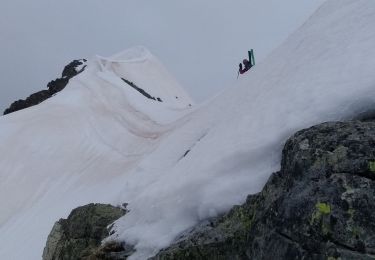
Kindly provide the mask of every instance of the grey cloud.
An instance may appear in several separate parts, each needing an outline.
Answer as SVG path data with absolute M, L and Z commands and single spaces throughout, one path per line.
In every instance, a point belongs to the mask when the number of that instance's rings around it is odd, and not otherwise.
M 0 12 L 0 73 L 1 79 L 0 108 L 3 109 L 16 99 L 23 98 L 35 91 L 45 88 L 48 81 L 58 77 L 65 64 L 76 58 L 90 57 L 95 54 L 109 55 L 135 45 L 143 45 L 149 48 L 177 78 L 197 102 L 203 101 L 234 81 L 236 77 L 237 65 L 249 48 L 255 48 L 257 61 L 261 61 L 270 51 L 276 47 L 294 30 L 305 21 L 324 0 L 270 0 L 266 1 L 252 0 L 191 0 L 187 1 L 167 0 L 139 0 L 135 1 L 125 0 L 33 0 L 3 0 Z

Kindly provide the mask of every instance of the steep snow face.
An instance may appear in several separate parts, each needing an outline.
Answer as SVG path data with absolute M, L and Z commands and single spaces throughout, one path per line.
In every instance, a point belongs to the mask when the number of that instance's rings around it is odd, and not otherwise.
M 131 177 L 126 179 L 129 185 L 119 200 L 129 202 L 130 213 L 115 223 L 117 232 L 113 237 L 135 245 L 138 251 L 130 259 L 145 259 L 167 245 L 181 232 L 201 220 L 227 210 L 234 204 L 243 202 L 247 194 L 258 192 L 272 172 L 279 170 L 281 150 L 286 138 L 297 130 L 325 121 L 347 119 L 375 107 L 375 51 L 373 47 L 375 43 L 375 3 L 371 0 L 332 0 L 326 2 L 312 17 L 265 61 L 253 68 L 230 87 L 198 111 L 190 115 L 190 120 L 182 127 L 176 130 L 157 147 L 155 151 L 141 162 L 141 166 Z M 154 166 L 157 161 L 160 168 Z
M 143 48 L 136 48 L 127 51 L 118 58 L 94 58 L 89 61 L 86 70 L 78 76 L 72 79 L 65 89 L 55 96 L 37 106 L 7 115 L 0 118 L 0 246 L 0 259 L 40 259 L 47 236 L 54 222 L 67 214 L 75 207 L 95 201 L 110 203 L 126 186 L 126 182 L 118 183 L 118 176 L 131 174 L 131 169 L 135 168 L 143 157 L 151 152 L 157 145 L 175 126 L 177 119 L 190 112 L 192 101 L 156 58 Z M 162 101 L 150 99 L 120 78 L 126 77 L 146 92 L 159 97 Z M 157 79 L 154 86 L 152 82 Z
M 0 171 L 0 259 L 39 259 L 48 233 L 54 221 L 67 215 L 72 208 L 90 202 L 129 203 L 130 213 L 116 222 L 114 238 L 135 245 L 137 251 L 130 259 L 145 259 L 170 243 L 175 237 L 201 220 L 228 210 L 232 205 L 243 202 L 247 195 L 259 191 L 271 173 L 280 168 L 280 152 L 285 139 L 295 131 L 323 121 L 349 118 L 374 106 L 375 102 L 375 30 L 375 5 L 373 0 L 328 0 L 315 15 L 267 59 L 244 75 L 229 88 L 201 107 L 190 109 L 190 99 L 145 48 L 137 48 L 109 58 L 98 57 L 89 61 L 86 71 L 77 77 L 59 94 L 38 106 L 0 118 L 0 146 L 1 152 Z

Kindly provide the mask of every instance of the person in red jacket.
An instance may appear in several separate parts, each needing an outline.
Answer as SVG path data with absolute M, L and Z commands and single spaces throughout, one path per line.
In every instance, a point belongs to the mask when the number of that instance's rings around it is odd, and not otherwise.
M 246 72 L 255 65 L 254 53 L 253 49 L 252 49 L 248 51 L 248 53 L 249 59 L 244 59 L 243 62 L 243 66 L 241 62 L 239 65 L 239 69 L 237 77 L 238 79 L 239 74 L 244 74 Z
M 242 74 L 243 74 L 249 70 L 252 66 L 250 62 L 248 61 L 250 60 L 244 59 L 243 62 L 243 67 L 241 62 L 239 65 L 239 73 Z

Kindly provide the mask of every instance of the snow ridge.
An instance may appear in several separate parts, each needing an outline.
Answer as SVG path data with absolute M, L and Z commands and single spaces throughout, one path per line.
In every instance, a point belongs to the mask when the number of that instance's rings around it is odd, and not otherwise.
M 0 259 L 40 259 L 45 241 L 54 221 L 67 216 L 71 209 L 92 202 L 112 203 L 118 206 L 127 201 L 130 212 L 114 224 L 115 234 L 110 237 L 134 245 L 137 251 L 130 259 L 146 259 L 168 245 L 182 232 L 208 217 L 217 215 L 244 201 L 247 195 L 258 192 L 272 172 L 279 170 L 281 151 L 284 141 L 297 130 L 325 121 L 352 118 L 357 112 L 365 112 L 375 104 L 375 48 L 375 6 L 372 0 L 328 0 L 309 20 L 267 59 L 242 77 L 229 88 L 204 105 L 193 108 L 190 97 L 155 57 L 141 46 L 108 58 L 98 57 L 89 60 L 85 71 L 71 81 L 63 91 L 40 105 L 0 118 L 0 189 Z M 163 102 L 150 99 L 124 82 L 121 77 L 133 83 L 153 97 L 159 97 Z
M 375 6 L 371 0 L 329 0 L 298 30 L 292 35 L 262 63 L 258 65 L 197 112 L 190 115 L 188 123 L 174 131 L 142 163 L 142 168 L 134 175 L 145 183 L 146 189 L 126 190 L 120 200 L 129 202 L 130 213 L 115 223 L 116 234 L 111 237 L 136 245 L 137 252 L 129 259 L 145 259 L 165 247 L 184 230 L 206 218 L 227 211 L 232 205 L 242 203 L 248 194 L 259 192 L 271 173 L 280 170 L 281 151 L 285 140 L 296 131 L 325 121 L 350 119 L 373 108 L 375 104 L 375 62 L 375 52 L 372 47 L 375 43 L 375 33 L 372 28 L 375 24 Z M 156 169 L 150 166 L 156 161 L 165 168 Z M 183 159 L 179 160 L 189 148 L 190 152 Z M 128 178 L 128 182 L 135 186 L 135 182 Z M 196 142 L 204 134 L 204 138 Z M 176 148 L 177 142 L 181 148 Z M 164 161 L 176 162 L 170 164 Z
M 59 94 L 34 107 L 16 112 L 0 118 L 0 151 L 3 156 L 0 159 L 0 204 L 2 208 L 0 216 L 0 259 L 40 259 L 47 236 L 54 222 L 63 216 L 67 216 L 73 208 L 92 202 L 114 203 L 126 184 L 119 176 L 129 174 L 147 154 L 151 153 L 160 142 L 176 125 L 176 121 L 190 112 L 192 101 L 179 84 L 166 71 L 162 64 L 145 49 L 141 52 L 137 48 L 126 51 L 127 62 L 123 62 L 125 54 L 119 55 L 122 61 L 108 62 L 108 67 L 103 70 L 95 56 L 87 62 L 85 71 L 73 78 Z M 125 72 L 146 91 L 163 97 L 163 102 L 156 102 L 147 98 L 120 79 L 118 71 Z M 152 79 L 140 80 L 136 77 L 149 75 L 159 75 L 158 84 L 152 84 Z M 141 73 L 137 71 L 130 59 L 141 63 Z M 174 95 L 180 95 L 177 101 Z

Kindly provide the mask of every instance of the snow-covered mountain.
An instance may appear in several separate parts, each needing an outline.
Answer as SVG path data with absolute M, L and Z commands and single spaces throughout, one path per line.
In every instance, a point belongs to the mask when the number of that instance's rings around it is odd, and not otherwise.
M 93 201 L 114 202 L 125 186 L 121 176 L 131 173 L 145 156 L 153 151 L 158 144 L 174 127 L 176 120 L 191 110 L 192 101 L 159 61 L 144 48 L 138 47 L 108 58 L 96 57 L 91 59 L 85 72 L 71 80 L 68 86 L 60 93 L 37 106 L 1 117 L 0 147 L 2 156 L 1 160 L 0 204 L 2 208 L 0 216 L 0 259 L 39 259 L 47 236 L 53 222 L 61 216 L 68 214 L 72 207 Z M 21 249 L 17 249 L 18 241 L 24 245 Z M 105 189 L 99 187 L 104 183 L 109 184 Z M 147 94 L 160 100 L 146 97 Z
M 224 91 L 203 105 L 193 106 L 191 99 L 161 65 L 145 48 L 137 47 L 109 58 L 95 57 L 90 60 L 85 71 L 71 80 L 66 88 L 57 95 L 37 106 L 1 117 L 0 122 L 0 169 L 0 259 L 39 259 L 49 231 L 56 220 L 67 215 L 72 208 L 91 202 L 103 202 L 115 204 L 128 203 L 130 212 L 116 222 L 115 233 L 111 238 L 123 240 L 134 245 L 137 250 L 131 259 L 144 259 L 166 246 L 180 233 L 203 219 L 224 212 L 234 205 L 243 202 L 247 195 L 259 191 L 271 173 L 279 169 L 281 149 L 286 138 L 297 130 L 323 121 L 345 119 L 368 111 L 375 103 L 375 30 L 375 3 L 371 0 L 329 0 L 296 32 L 266 60 L 252 69 Z

